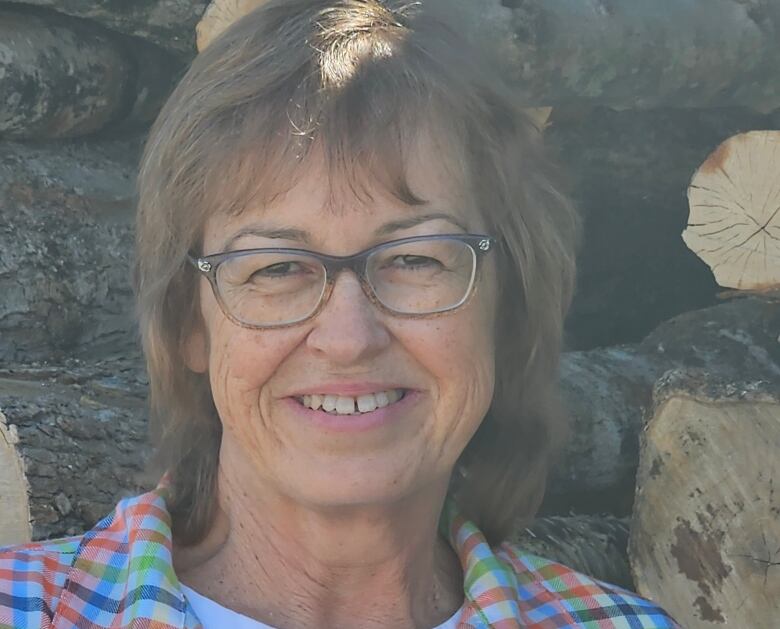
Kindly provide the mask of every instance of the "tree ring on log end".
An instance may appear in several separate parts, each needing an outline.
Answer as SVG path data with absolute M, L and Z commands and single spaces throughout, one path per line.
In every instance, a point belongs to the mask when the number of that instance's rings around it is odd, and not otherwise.
M 753 131 L 729 138 L 702 164 L 692 179 L 688 192 L 690 214 L 687 227 L 682 235 L 685 242 L 713 271 L 716 281 L 723 287 L 743 290 L 764 291 L 780 288 L 780 131 Z

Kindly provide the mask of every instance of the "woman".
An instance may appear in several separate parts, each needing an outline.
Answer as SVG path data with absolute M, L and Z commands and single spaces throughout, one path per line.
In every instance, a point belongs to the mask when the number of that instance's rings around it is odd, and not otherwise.
M 160 465 L 167 473 L 157 491 L 120 503 L 115 513 L 81 538 L 6 550 L 0 557 L 0 627 L 481 627 L 675 627 L 674 622 L 653 603 L 502 543 L 512 526 L 533 516 L 542 495 L 546 469 L 564 431 L 554 385 L 563 319 L 572 292 L 578 219 L 552 180 L 534 130 L 489 68 L 440 19 L 434 5 L 387 0 L 271 0 L 230 28 L 196 60 L 162 112 L 149 138 L 141 172 L 136 284 L 143 341 L 148 363 Z

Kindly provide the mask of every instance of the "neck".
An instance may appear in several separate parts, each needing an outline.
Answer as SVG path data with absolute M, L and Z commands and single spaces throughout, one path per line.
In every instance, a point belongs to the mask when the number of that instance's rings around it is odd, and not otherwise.
M 449 545 L 437 535 L 438 520 L 447 488 L 447 479 L 393 504 L 326 508 L 304 505 L 256 481 L 250 465 L 243 464 L 238 449 L 232 452 L 229 443 L 223 443 L 218 490 L 220 511 L 211 533 L 199 548 L 186 549 L 180 556 L 191 564 L 178 574 L 184 583 L 222 605 L 276 627 L 433 627 L 449 618 L 462 603 L 463 586 L 459 563 Z

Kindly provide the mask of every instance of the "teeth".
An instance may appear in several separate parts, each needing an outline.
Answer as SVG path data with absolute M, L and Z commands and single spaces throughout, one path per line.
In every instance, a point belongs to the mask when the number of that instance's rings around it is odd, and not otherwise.
M 355 402 L 354 398 L 348 397 L 343 397 L 339 396 L 336 403 L 336 414 L 353 414 L 355 411 Z
M 337 396 L 333 395 L 325 395 L 323 399 L 322 405 L 322 409 L 327 412 L 332 412 L 336 410 L 337 404 Z
M 361 413 L 370 412 L 377 408 L 376 397 L 372 394 L 364 395 L 357 398 L 357 408 Z
M 377 407 L 381 408 L 386 406 L 390 403 L 389 398 L 387 392 L 380 392 L 375 394 L 376 401 Z
M 402 390 L 395 389 L 371 394 L 362 395 L 356 398 L 346 396 L 307 394 L 299 399 L 303 405 L 314 410 L 322 409 L 324 411 L 341 415 L 348 415 L 371 412 L 379 408 L 383 408 L 400 400 L 403 396 Z

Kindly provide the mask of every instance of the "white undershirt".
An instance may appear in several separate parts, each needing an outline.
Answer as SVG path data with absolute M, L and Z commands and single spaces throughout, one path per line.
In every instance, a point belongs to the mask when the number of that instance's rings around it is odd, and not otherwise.
M 227 628 L 234 629 L 275 629 L 270 626 L 235 612 L 222 606 L 182 584 L 182 589 L 187 599 L 201 623 L 204 629 L 223 629 Z M 458 610 L 451 618 L 432 629 L 456 629 L 461 610 Z

